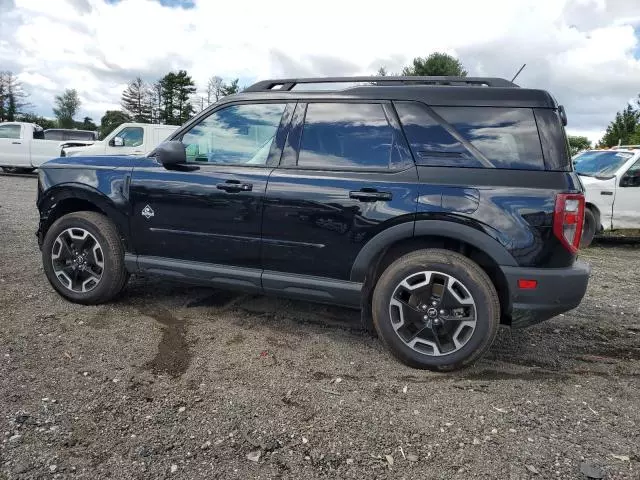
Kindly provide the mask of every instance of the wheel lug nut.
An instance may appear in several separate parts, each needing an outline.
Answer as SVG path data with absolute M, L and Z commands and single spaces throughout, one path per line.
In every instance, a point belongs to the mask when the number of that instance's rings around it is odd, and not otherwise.
M 441 309 L 439 312 L 440 315 L 444 315 L 445 314 L 445 310 Z
M 436 306 L 437 305 L 437 301 L 433 300 L 435 301 L 432 301 L 432 306 Z

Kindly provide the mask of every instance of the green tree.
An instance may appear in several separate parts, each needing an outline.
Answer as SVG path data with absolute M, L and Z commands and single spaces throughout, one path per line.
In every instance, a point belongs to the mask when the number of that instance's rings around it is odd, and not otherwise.
M 583 136 L 576 136 L 568 135 L 568 142 L 570 147 L 570 151 L 572 156 L 583 150 L 591 148 L 591 143 L 587 137 Z
M 133 121 L 141 123 L 151 123 L 152 117 L 152 94 L 150 86 L 139 77 L 129 83 L 127 87 L 123 92 L 121 101 L 122 109 Z
M 73 128 L 74 124 L 73 118 L 76 114 L 81 104 L 77 91 L 74 89 L 66 89 L 62 95 L 55 96 L 55 108 L 53 108 L 53 112 L 56 117 L 61 128 Z
M 15 74 L 9 71 L 0 72 L 0 121 L 15 121 L 17 116 L 23 113 L 26 108 L 30 106 L 26 99 L 28 96 L 23 90 L 22 85 Z
M 108 135 L 116 128 L 123 123 L 130 122 L 131 118 L 125 113 L 121 111 L 117 110 L 112 110 L 110 111 L 106 111 L 104 115 L 101 119 L 100 129 L 99 130 L 100 134 L 100 138 L 103 139 Z
M 467 72 L 460 61 L 454 57 L 445 53 L 435 52 L 425 58 L 419 57 L 414 58 L 411 66 L 405 67 L 402 72 L 402 75 L 409 76 L 459 76 L 463 77 L 467 76 Z
M 84 130 L 89 130 L 94 131 L 99 130 L 97 126 L 89 116 L 85 117 L 84 118 L 82 122 L 76 122 L 76 128 Z
M 633 108 L 633 105 L 629 105 L 622 111 L 617 113 L 615 119 L 609 124 L 603 137 L 598 144 L 599 147 L 611 147 L 620 144 L 630 144 L 637 130 L 640 123 L 640 111 Z
M 171 72 L 166 75 L 159 81 L 161 98 L 161 108 L 159 114 L 159 118 L 162 123 L 176 125 L 182 125 L 195 111 L 190 99 L 197 89 L 191 77 L 183 69 L 176 72 Z
M 378 70 L 376 74 L 376 76 L 387 76 L 389 75 L 386 68 L 387 67 L 381 66 Z
M 16 121 L 28 123 L 34 123 L 40 126 L 45 129 L 57 128 L 57 120 L 50 119 L 31 113 L 24 113 L 16 116 Z
M 224 84 L 222 87 L 222 96 L 225 96 L 238 93 L 240 89 L 238 84 L 239 80 L 237 78 L 228 84 Z

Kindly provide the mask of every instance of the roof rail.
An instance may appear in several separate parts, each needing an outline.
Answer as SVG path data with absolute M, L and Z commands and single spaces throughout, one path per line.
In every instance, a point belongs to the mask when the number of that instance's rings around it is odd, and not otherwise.
M 519 86 L 505 79 L 492 77 L 467 77 L 445 76 L 355 76 L 353 77 L 328 77 L 275 79 L 260 81 L 246 88 L 243 92 L 286 91 L 291 91 L 296 85 L 303 84 L 348 83 L 367 83 L 376 86 L 415 85 L 469 86 L 494 87 L 500 87 L 513 88 Z
M 638 144 L 634 144 L 636 145 L 618 145 L 610 148 L 613 149 L 630 149 L 628 150 L 640 149 L 640 145 Z

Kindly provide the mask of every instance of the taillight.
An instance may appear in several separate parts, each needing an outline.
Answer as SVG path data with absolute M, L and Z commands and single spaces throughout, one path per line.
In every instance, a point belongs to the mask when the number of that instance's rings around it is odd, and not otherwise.
M 571 253 L 575 253 L 578 249 L 581 238 L 584 220 L 585 199 L 583 194 L 557 194 L 555 206 L 553 228 L 554 234 Z

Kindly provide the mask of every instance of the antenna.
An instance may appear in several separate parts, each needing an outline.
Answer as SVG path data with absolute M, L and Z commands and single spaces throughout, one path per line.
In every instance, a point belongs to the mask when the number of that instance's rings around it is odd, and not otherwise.
M 511 81 L 512 83 L 526 66 L 526 62 L 525 64 L 523 64 L 521 68 L 520 68 L 512 79 Z

